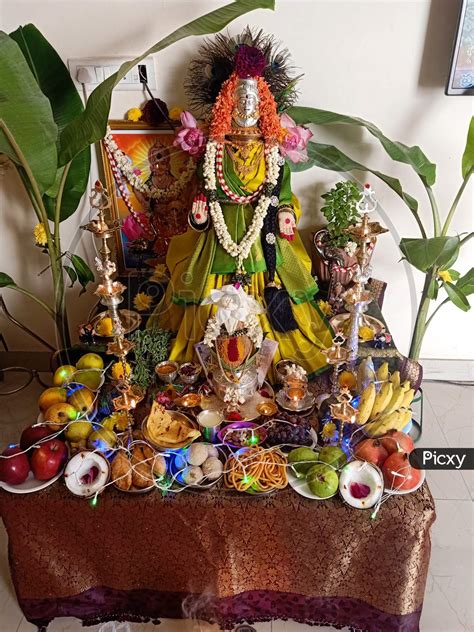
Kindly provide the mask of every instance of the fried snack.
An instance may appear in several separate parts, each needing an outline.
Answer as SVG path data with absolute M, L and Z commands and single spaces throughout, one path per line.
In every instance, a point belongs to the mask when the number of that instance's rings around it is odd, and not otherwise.
M 143 489 L 149 487 L 153 484 L 153 457 L 147 461 L 141 446 L 134 446 L 132 449 L 131 463 L 132 473 L 132 480 L 133 486 Z
M 149 438 L 153 443 L 164 444 L 178 444 L 183 442 L 188 439 L 193 439 L 200 436 L 200 432 L 189 427 L 187 423 L 178 419 L 173 419 L 163 406 L 154 402 L 147 421 L 147 431 Z
M 267 449 L 257 446 L 249 448 L 237 455 L 233 455 L 227 460 L 225 465 L 224 482 L 226 487 L 243 492 L 254 492 L 261 493 L 284 488 L 288 483 L 286 471 L 286 458 L 275 449 Z
M 124 452 L 120 451 L 113 460 L 111 467 L 111 477 L 117 487 L 124 491 L 130 490 L 132 483 L 132 472 L 130 463 L 128 458 Z
M 149 446 L 144 444 L 142 447 L 142 451 L 146 460 L 152 464 L 152 471 L 157 477 L 161 477 L 165 475 L 167 470 L 166 460 L 164 456 L 155 453 L 155 451 Z

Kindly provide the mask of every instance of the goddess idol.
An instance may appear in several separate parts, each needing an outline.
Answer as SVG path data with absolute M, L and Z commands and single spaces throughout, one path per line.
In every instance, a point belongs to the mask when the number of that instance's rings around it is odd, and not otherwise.
M 291 359 L 302 365 L 311 376 L 327 364 L 321 350 L 331 345 L 331 332 L 314 299 L 319 288 L 311 274 L 311 262 L 296 228 L 301 213 L 299 201 L 292 193 L 288 158 L 297 147 L 288 142 L 289 131 L 282 126 L 291 118 L 277 113 L 295 101 L 294 84 L 287 69 L 288 52 L 276 49 L 272 38 L 247 28 L 238 38 L 218 35 L 214 42 L 206 42 L 200 50 L 201 56 L 191 64 L 186 87 L 193 107 L 199 107 L 202 114 L 210 114 L 208 140 L 198 170 L 200 190 L 194 199 L 189 215 L 189 231 L 172 239 L 167 256 L 170 282 L 163 299 L 148 323 L 176 332 L 169 359 L 181 362 L 192 360 L 195 344 L 203 339 L 208 319 L 213 316 L 216 308 L 208 298 L 212 290 L 231 284 L 242 286 L 263 308 L 258 317 L 265 336 L 278 342 L 278 349 L 273 360 Z M 192 145 L 192 132 L 186 145 Z M 195 128 L 195 137 L 201 132 Z

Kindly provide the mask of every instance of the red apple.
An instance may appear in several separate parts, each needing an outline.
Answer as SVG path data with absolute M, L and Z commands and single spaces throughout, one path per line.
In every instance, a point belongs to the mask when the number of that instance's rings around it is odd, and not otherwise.
M 392 429 L 387 432 L 385 436 L 381 437 L 380 441 L 389 455 L 395 452 L 400 451 L 410 453 L 416 448 L 410 436 L 394 429 Z
M 46 437 L 51 435 L 53 432 L 49 426 L 45 425 L 33 425 L 25 428 L 21 435 L 20 444 L 21 449 L 26 451 L 30 447 Z
M 386 485 L 392 490 L 409 491 L 415 488 L 419 483 L 421 479 L 421 471 L 413 467 L 410 463 L 408 454 L 403 452 L 393 452 L 386 460 L 382 468 Z
M 355 447 L 355 456 L 359 459 L 363 460 L 381 467 L 388 456 L 388 452 L 387 451 L 379 439 L 365 439 Z
M 49 480 L 57 474 L 68 458 L 68 451 L 65 443 L 57 439 L 52 439 L 43 443 L 38 447 L 33 449 L 33 453 L 31 459 L 31 467 L 34 475 L 38 480 L 43 481 Z
M 13 448 L 8 448 L 2 453 L 2 457 L 10 457 L 8 458 L 0 458 L 0 479 L 10 485 L 18 485 L 24 482 L 28 476 L 30 469 L 29 461 L 26 455 L 20 447 L 11 447 Z

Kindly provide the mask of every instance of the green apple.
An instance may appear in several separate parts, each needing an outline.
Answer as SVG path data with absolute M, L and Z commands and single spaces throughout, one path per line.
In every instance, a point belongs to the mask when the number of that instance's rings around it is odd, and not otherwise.
M 288 463 L 292 464 L 292 468 L 299 477 L 304 476 L 312 466 L 314 461 L 318 461 L 318 454 L 314 452 L 311 448 L 305 447 L 300 447 L 292 450 L 288 455 Z
M 336 471 L 331 466 L 324 463 L 317 463 L 309 469 L 306 479 L 311 492 L 320 498 L 327 498 L 333 496 L 337 491 L 339 483 L 339 479 Z
M 346 463 L 347 459 L 346 455 L 340 447 L 334 446 L 326 446 L 321 449 L 319 456 L 319 461 L 326 463 L 334 467 L 339 469 Z

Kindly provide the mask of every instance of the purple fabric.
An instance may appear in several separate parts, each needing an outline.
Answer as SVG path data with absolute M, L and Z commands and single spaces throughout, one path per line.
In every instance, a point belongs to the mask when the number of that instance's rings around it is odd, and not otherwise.
M 18 599 L 26 619 L 43 631 L 55 617 L 75 617 L 83 621 L 83 625 L 93 625 L 108 621 L 152 621 L 158 625 L 160 618 L 192 618 L 218 623 L 222 629 L 230 629 L 242 622 L 250 623 L 280 619 L 289 620 L 316 626 L 331 625 L 338 629 L 348 626 L 353 632 L 418 632 L 421 609 L 407 615 L 398 615 L 385 613 L 357 599 L 340 597 L 329 598 L 301 596 L 297 594 L 266 591 L 251 591 L 230 597 L 216 598 L 210 595 L 198 595 L 178 593 L 165 593 L 148 590 L 124 591 L 98 586 L 74 597 L 55 599 Z

